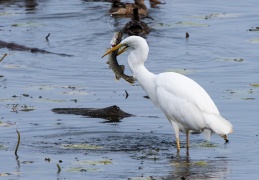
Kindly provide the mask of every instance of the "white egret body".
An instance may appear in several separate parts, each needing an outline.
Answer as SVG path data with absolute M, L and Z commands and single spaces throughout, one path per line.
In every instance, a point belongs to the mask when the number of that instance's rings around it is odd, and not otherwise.
M 227 141 L 227 134 L 233 132 L 231 123 L 221 116 L 216 106 L 208 94 L 201 86 L 191 79 L 183 75 L 172 72 L 167 72 L 156 75 L 148 71 L 144 65 L 148 55 L 149 49 L 146 40 L 138 36 L 131 36 L 121 41 L 121 43 L 107 52 L 104 56 L 121 47 L 124 46 L 131 50 L 128 59 L 128 63 L 133 74 L 154 104 L 162 109 L 168 119 L 171 123 L 175 132 L 178 152 L 180 150 L 179 135 L 179 131 L 186 133 L 186 137 L 187 149 L 189 146 L 189 131 L 206 132 L 209 141 L 211 132 L 213 132 L 223 137 Z

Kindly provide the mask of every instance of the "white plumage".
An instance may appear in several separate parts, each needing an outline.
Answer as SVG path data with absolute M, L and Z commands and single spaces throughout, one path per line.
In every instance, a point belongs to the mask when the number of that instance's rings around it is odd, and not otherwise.
M 186 134 L 187 149 L 189 146 L 189 132 L 192 131 L 201 132 L 205 131 L 209 140 L 211 132 L 213 132 L 223 137 L 227 141 L 227 134 L 233 132 L 231 123 L 221 116 L 216 106 L 208 94 L 201 86 L 191 79 L 183 75 L 172 72 L 167 72 L 156 75 L 148 71 L 144 65 L 148 55 L 149 49 L 146 40 L 138 36 L 130 36 L 122 41 L 121 43 L 107 52 L 104 56 L 124 46 L 131 50 L 128 59 L 128 63 L 133 74 L 154 104 L 161 108 L 172 125 L 175 132 L 178 152 L 180 150 L 179 137 L 179 131 L 180 131 Z

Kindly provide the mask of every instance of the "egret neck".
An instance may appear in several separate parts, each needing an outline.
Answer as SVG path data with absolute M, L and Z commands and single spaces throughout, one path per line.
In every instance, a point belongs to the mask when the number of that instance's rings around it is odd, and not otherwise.
M 142 51 L 142 53 L 140 53 L 139 52 L 139 48 L 138 50 L 134 49 L 134 50 L 130 52 L 128 59 L 128 63 L 131 70 L 133 74 L 134 78 L 136 78 L 139 83 L 144 90 L 147 94 L 151 100 L 155 105 L 159 105 L 158 104 L 156 93 L 156 85 L 155 83 L 156 75 L 149 71 L 148 70 L 144 65 L 145 60 L 147 59 L 147 54 L 149 53 L 143 53 L 144 52 L 149 52 L 147 51 Z M 137 53 L 140 56 L 136 56 Z M 140 60 L 141 58 L 141 62 Z

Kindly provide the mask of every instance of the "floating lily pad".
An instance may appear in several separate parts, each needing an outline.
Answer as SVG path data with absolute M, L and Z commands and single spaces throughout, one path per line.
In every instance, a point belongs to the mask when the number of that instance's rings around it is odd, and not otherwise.
M 149 176 L 147 177 L 139 177 L 127 178 L 130 180 L 154 180 L 157 178 L 155 178 L 152 176 L 153 177 Z M 159 179 L 160 179 L 160 178 L 159 177 Z
M 27 67 L 23 65 L 11 64 L 5 64 L 3 67 L 5 68 L 12 69 L 25 68 Z
M 235 18 L 240 17 L 240 14 L 232 13 L 210 13 L 212 14 L 204 15 L 196 15 L 190 16 L 194 18 L 207 19 L 220 19 L 231 18 Z
M 198 72 L 198 70 L 188 69 L 169 69 L 165 71 L 168 72 L 175 72 L 181 74 L 192 74 Z
M 191 163 L 189 162 L 183 161 L 181 162 L 173 162 L 169 165 L 171 165 L 175 167 L 185 167 L 191 165 Z
M 246 61 L 242 58 L 224 58 L 222 59 L 216 59 L 219 61 L 232 62 L 241 62 Z
M 249 42 L 252 43 L 259 43 L 259 38 L 253 38 L 255 39 L 250 39 Z
M 11 123 L 11 122 L 2 122 L 2 121 L 0 121 L 0 127 L 9 127 L 9 126 L 12 126 L 15 125 L 16 123 Z M 1 147 L 0 147 L 1 150 Z M 0 146 L 2 146 L 0 145 Z
M 204 161 L 198 161 L 194 163 L 194 165 L 199 166 L 206 166 L 208 164 Z
M 17 175 L 21 174 L 19 173 L 21 172 L 14 172 L 10 173 L 0 173 L 0 177 L 3 176 Z
M 51 102 L 66 102 L 66 100 L 62 99 L 54 99 L 44 98 L 40 98 L 40 101 Z
M 105 165 L 112 164 L 112 161 L 108 159 L 103 159 L 105 160 L 98 160 L 94 161 L 86 160 L 77 161 L 73 164 L 86 165 Z
M 88 150 L 86 149 L 90 150 L 94 150 L 101 149 L 104 147 L 88 144 L 63 144 L 62 147 L 66 149 L 84 149 Z
M 40 26 L 43 24 L 31 22 L 27 22 L 25 23 L 17 23 L 10 25 L 13 27 L 19 27 L 17 26 L 21 27 L 25 27 L 32 26 L 34 27 L 36 26 Z
M 78 91 L 69 91 L 67 92 L 62 92 L 62 94 L 73 95 L 79 95 L 84 96 L 85 95 L 89 95 L 89 93 L 88 92 Z
M 210 142 L 201 142 L 203 143 L 199 143 L 198 146 L 203 147 L 218 147 L 218 145 L 217 144 L 213 144 Z
M 207 166 L 208 164 L 208 163 L 202 160 L 201 161 L 191 162 L 185 162 L 187 161 L 179 162 L 174 162 L 170 164 L 176 167 L 180 167 L 193 166 Z
M 30 164 L 34 163 L 34 161 L 22 161 L 21 164 Z
M 248 29 L 248 31 L 259 31 L 259 27 L 255 27 L 255 28 Z
M 21 111 L 28 112 L 36 110 L 33 108 L 26 108 L 24 109 L 19 110 Z
M 170 24 L 166 23 L 159 23 L 153 27 L 156 29 L 168 29 L 177 27 L 181 26 L 179 27 L 188 27 L 193 26 L 204 27 L 208 26 L 207 24 L 203 24 L 194 22 L 179 22 Z
M 69 169 L 66 171 L 71 172 L 101 172 L 101 170 L 97 168 L 91 168 L 77 167 L 73 167 Z
M 244 100 L 255 100 L 255 98 L 241 98 Z
M 194 22 L 177 22 L 176 25 L 179 26 L 197 26 L 201 27 L 208 26 L 207 24 L 203 24 Z
M 8 12 L 7 12 L 2 12 L 1 11 L 0 16 L 8 16 L 12 14 Z
M 4 146 L 0 144 L 0 150 L 1 150 L 5 148 Z
M 250 84 L 250 86 L 257 87 L 259 87 L 259 83 L 252 83 L 254 84 Z

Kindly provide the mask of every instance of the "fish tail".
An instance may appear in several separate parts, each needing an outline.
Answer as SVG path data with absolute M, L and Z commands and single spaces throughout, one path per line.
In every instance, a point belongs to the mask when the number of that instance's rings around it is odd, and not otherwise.
M 135 80 L 133 76 L 128 76 L 124 74 L 122 76 L 123 79 L 132 84 L 136 81 Z

